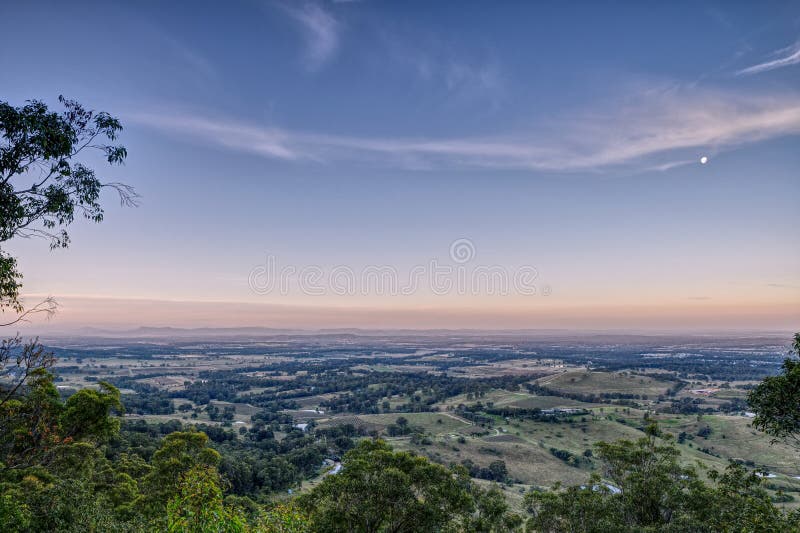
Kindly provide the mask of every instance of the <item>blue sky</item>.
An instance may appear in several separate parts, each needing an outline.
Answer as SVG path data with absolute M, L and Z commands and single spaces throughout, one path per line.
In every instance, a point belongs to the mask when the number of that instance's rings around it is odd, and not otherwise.
M 108 180 L 132 183 L 143 197 L 139 209 L 118 209 L 110 195 L 107 220 L 101 225 L 75 224 L 71 249 L 49 253 L 45 242 L 14 242 L 9 248 L 19 255 L 30 300 L 52 293 L 64 303 L 54 325 L 245 325 L 435 327 L 792 328 L 800 317 L 800 248 L 798 244 L 800 177 L 800 6 L 795 2 L 624 2 L 609 3 L 365 2 L 105 2 L 87 3 L 5 2 L 0 7 L 0 98 L 16 104 L 33 97 L 53 103 L 59 93 L 119 116 L 126 126 L 122 139 L 130 153 L 126 166 L 107 171 Z M 283 265 L 362 268 L 387 264 L 403 273 L 434 258 L 447 262 L 450 243 L 468 238 L 477 252 L 471 265 L 535 266 L 539 291 L 535 296 L 474 294 L 353 295 L 255 294 L 247 276 L 271 254 Z

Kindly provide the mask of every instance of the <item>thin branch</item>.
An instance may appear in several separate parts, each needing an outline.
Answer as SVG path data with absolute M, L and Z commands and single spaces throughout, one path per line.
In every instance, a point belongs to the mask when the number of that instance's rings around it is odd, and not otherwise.
M 12 321 L 7 323 L 0 323 L 0 327 L 7 327 L 22 322 L 30 322 L 30 316 L 37 314 L 44 313 L 48 320 L 56 313 L 59 305 L 55 298 L 51 296 L 49 296 L 33 307 L 26 310 Z
M 22 376 L 10 390 L 9 389 L 0 401 L 0 408 L 11 399 L 33 373 L 38 369 L 46 369 L 51 367 L 55 361 L 54 355 L 50 352 L 46 351 L 37 338 L 22 346 L 20 351 L 16 357 L 16 367 L 22 371 Z M 2 347 L 4 362 L 21 346 L 21 338 L 17 336 L 12 339 L 3 342 Z
M 138 194 L 132 186 L 123 183 L 115 182 L 106 183 L 101 186 L 108 187 L 116 190 L 120 198 L 120 204 L 125 207 L 138 207 L 141 196 Z

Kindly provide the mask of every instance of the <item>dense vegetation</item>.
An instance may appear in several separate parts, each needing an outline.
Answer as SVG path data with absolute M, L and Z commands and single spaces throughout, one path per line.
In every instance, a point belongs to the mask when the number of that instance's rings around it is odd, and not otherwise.
M 469 475 L 503 482 L 508 473 L 501 460 L 488 466 L 486 475 L 470 471 L 471 465 L 441 466 L 407 452 L 394 452 L 383 440 L 361 439 L 353 426 L 322 430 L 313 436 L 299 430 L 278 442 L 265 426 L 248 431 L 244 439 L 222 428 L 181 427 L 179 423 L 156 426 L 142 422 L 121 426 L 117 415 L 123 411 L 118 390 L 103 382 L 98 389 L 84 389 L 61 401 L 50 374 L 42 370 L 0 408 L 0 419 L 3 425 L 0 518 L 7 531 L 313 531 L 428 531 L 452 529 L 466 531 L 512 531 L 525 526 L 534 531 L 787 531 L 800 525 L 800 515 L 784 513 L 773 504 L 755 473 L 734 462 L 723 472 L 710 472 L 706 484 L 694 468 L 682 466 L 670 437 L 651 424 L 638 441 L 597 442 L 595 458 L 604 468 L 585 485 L 530 492 L 525 496 L 526 514 L 513 513 L 497 489 L 480 489 Z M 275 504 L 270 494 L 316 472 L 324 457 L 343 453 L 343 468 L 291 503 Z M 758 412 L 764 421 L 771 413 Z

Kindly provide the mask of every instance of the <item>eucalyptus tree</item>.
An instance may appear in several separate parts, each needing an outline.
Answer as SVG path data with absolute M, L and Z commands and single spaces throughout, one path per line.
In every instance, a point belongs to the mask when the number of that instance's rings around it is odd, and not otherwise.
M 60 96 L 58 100 L 61 110 L 53 112 L 43 101 L 31 100 L 18 107 L 0 100 L 0 326 L 8 327 L 27 320 L 34 314 L 53 314 L 57 307 L 56 299 L 48 298 L 27 308 L 21 299 L 22 277 L 17 260 L 7 249 L 7 244 L 16 238 L 43 238 L 52 249 L 67 247 L 71 241 L 67 228 L 79 217 L 100 223 L 104 216 L 100 193 L 105 189 L 115 191 L 123 205 L 136 205 L 138 196 L 132 187 L 118 182 L 103 179 L 88 162 L 98 155 L 109 165 L 121 165 L 128 154 L 125 147 L 115 143 L 122 128 L 121 121 L 107 113 L 88 110 L 77 102 Z M 53 357 L 35 341 L 25 343 L 17 336 L 10 335 L 0 346 L 0 372 L 6 379 L 0 394 L 0 406 L 11 398 L 38 368 L 47 368 L 53 364 Z

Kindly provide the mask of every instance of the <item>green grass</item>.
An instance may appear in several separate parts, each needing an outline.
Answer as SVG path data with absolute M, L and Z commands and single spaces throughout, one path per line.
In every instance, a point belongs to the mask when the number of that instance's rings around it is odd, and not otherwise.
M 596 451 L 594 446 L 597 441 L 636 440 L 645 435 L 639 428 L 645 425 L 643 410 L 620 407 L 596 406 L 590 415 L 572 417 L 571 421 L 556 424 L 536 421 L 512 419 L 508 424 L 496 416 L 496 426 L 483 435 L 471 435 L 471 430 L 488 430 L 475 426 L 454 427 L 452 432 L 433 431 L 432 445 L 413 444 L 408 438 L 387 439 L 395 447 L 424 455 L 441 464 L 459 463 L 467 458 L 480 466 L 487 466 L 492 461 L 500 459 L 506 462 L 510 475 L 526 486 L 548 487 L 559 481 L 566 485 L 584 483 L 593 472 L 602 473 L 599 461 L 594 457 L 593 465 L 583 464 L 575 468 L 550 454 L 550 447 L 569 451 L 581 457 L 586 450 Z M 687 466 L 699 466 L 698 472 L 705 480 L 710 469 L 723 471 L 731 459 L 752 459 L 761 467 L 778 475 L 766 483 L 793 493 L 800 491 L 800 481 L 792 477 L 800 474 L 792 461 L 797 452 L 784 445 L 771 445 L 768 437 L 755 431 L 749 426 L 750 420 L 742 417 L 705 414 L 698 423 L 696 416 L 680 415 L 656 415 L 663 430 L 676 436 L 682 431 L 694 435 L 706 424 L 713 429 L 707 440 L 697 436 L 677 446 L 681 453 L 680 461 Z M 360 417 L 374 422 L 391 423 L 397 416 L 393 415 L 365 415 Z M 502 391 L 486 395 L 502 401 L 514 397 Z M 442 415 L 438 413 L 405 414 L 406 418 L 423 415 L 430 420 Z M 699 448 L 707 448 L 719 457 L 702 452 Z M 457 442 L 460 435 L 465 442 Z M 514 402 L 525 401 L 515 397 Z
M 633 375 L 619 372 L 612 373 L 608 372 L 582 371 L 565 372 L 552 377 L 541 378 L 538 382 L 547 388 L 561 392 L 599 395 L 605 393 L 646 395 L 651 399 L 655 399 L 659 394 L 664 394 L 671 385 L 669 382 L 648 376 Z
M 530 397 L 520 399 L 510 403 L 509 406 L 531 409 L 537 408 L 541 409 L 564 408 L 584 408 L 588 409 L 596 406 L 598 404 L 592 404 L 555 396 L 528 396 Z
M 800 475 L 800 465 L 796 462 L 797 450 L 783 443 L 772 444 L 770 437 L 752 428 L 751 423 L 752 419 L 737 416 L 715 415 L 703 415 L 699 422 L 695 416 L 672 417 L 660 422 L 664 429 L 675 435 L 684 432 L 695 437 L 691 440 L 686 440 L 687 444 L 692 443 L 694 448 L 707 448 L 714 453 L 734 460 L 752 460 L 758 466 L 773 472 L 790 476 Z M 695 436 L 700 429 L 707 426 L 713 430 L 707 438 Z
M 409 425 L 420 427 L 427 433 L 434 435 L 440 435 L 457 433 L 470 427 L 472 425 L 447 413 L 393 413 L 389 414 L 359 415 L 358 418 L 368 423 L 385 427 L 396 422 L 397 418 L 401 416 L 408 420 Z

